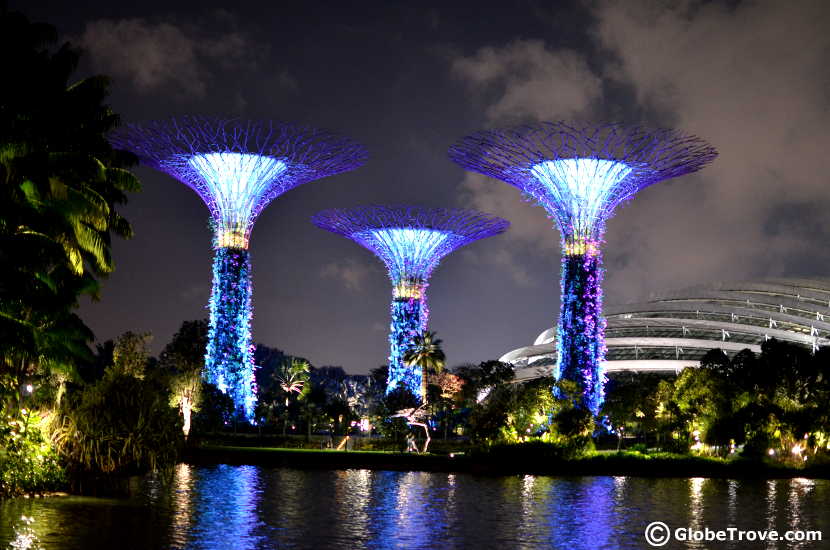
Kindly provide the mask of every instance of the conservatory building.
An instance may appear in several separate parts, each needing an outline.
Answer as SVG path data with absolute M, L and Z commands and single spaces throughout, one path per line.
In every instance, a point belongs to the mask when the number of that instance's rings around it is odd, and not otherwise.
M 644 302 L 605 308 L 607 351 L 604 366 L 606 372 L 623 370 L 677 372 L 683 368 L 698 366 L 703 355 L 711 349 L 721 349 L 731 357 L 745 348 L 758 353 L 764 341 L 773 338 L 806 346 L 815 350 L 830 343 L 830 279 L 772 279 L 759 282 L 719 283 L 693 287 L 660 295 Z M 556 327 L 543 331 L 531 345 L 508 352 L 499 359 L 515 366 L 517 381 L 551 375 L 556 359 Z

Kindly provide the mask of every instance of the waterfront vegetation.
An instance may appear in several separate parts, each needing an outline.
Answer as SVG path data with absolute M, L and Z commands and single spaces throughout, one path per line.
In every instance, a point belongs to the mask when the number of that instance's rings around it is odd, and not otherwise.
M 699 369 L 686 369 L 677 375 L 615 373 L 609 380 L 605 405 L 597 420 L 581 401 L 582 390 L 566 380 L 554 385 L 548 378 L 516 383 L 511 366 L 494 360 L 446 367 L 439 340 L 431 333 L 421 334 L 406 363 L 425 368 L 423 416 L 432 440 L 427 454 L 404 453 L 408 439 L 424 437 L 424 429 L 396 413 L 419 407 L 420 398 L 402 389 L 386 394 L 387 366 L 376 367 L 367 375 L 348 375 L 338 366 L 313 366 L 305 359 L 265 345 L 256 346 L 257 426 L 244 421 L 228 396 L 201 379 L 208 328 L 204 320 L 185 321 L 157 359 L 148 352 L 151 334 L 128 333 L 93 347 L 94 335 L 75 313 L 81 296 L 100 298 L 102 281 L 112 270 L 111 239 L 131 236 L 130 225 L 116 210 L 141 185 L 128 170 L 136 159 L 111 148 L 104 135 L 117 125 L 117 116 L 105 105 L 107 78 L 100 76 L 69 82 L 80 55 L 67 44 L 55 49 L 56 31 L 49 26 L 32 24 L 20 15 L 3 13 L 0 23 L 8 79 L 18 85 L 0 87 L 0 357 L 0 497 L 63 490 L 101 494 L 125 491 L 128 477 L 171 467 L 180 459 L 274 460 L 334 467 L 369 467 L 483 471 L 497 473 L 638 473 L 652 475 L 826 475 L 830 440 L 830 349 L 816 351 L 770 339 L 758 354 L 745 350 L 730 358 L 717 349 L 707 354 Z
M 516 384 L 511 366 L 495 361 L 455 367 L 429 376 L 427 413 L 432 440 L 427 454 L 405 453 L 407 433 L 422 441 L 423 429 L 391 416 L 397 410 L 417 405 L 417 397 L 399 390 L 385 395 L 385 367 L 377 368 L 369 375 L 347 375 L 340 367 L 313 367 L 305 360 L 262 345 L 257 350 L 260 397 L 257 427 L 238 419 L 229 398 L 205 382 L 197 381 L 198 391 L 187 391 L 191 404 L 182 408 L 182 376 L 202 359 L 199 345 L 187 346 L 181 338 L 204 339 L 205 321 L 186 322 L 157 360 L 146 351 L 147 335 L 128 334 L 99 346 L 88 363 L 77 365 L 78 378 L 65 380 L 42 367 L 28 374 L 22 385 L 32 387 L 31 395 L 13 396 L 14 385 L 5 385 L 2 486 L 5 495 L 63 489 L 98 494 L 125 491 L 128 477 L 172 466 L 177 461 L 270 464 L 311 467 L 403 469 L 489 473 L 664 475 L 729 477 L 828 476 L 827 425 L 820 405 L 826 397 L 826 379 L 821 369 L 824 355 L 775 341 L 766 342 L 760 355 L 742 352 L 729 361 L 718 349 L 707 355 L 699 369 L 686 369 L 677 376 L 617 374 L 610 378 L 604 416 L 598 421 L 585 413 L 568 382 L 559 383 L 556 398 L 547 378 Z M 185 440 L 184 413 L 192 410 L 190 436 Z M 762 365 L 776 376 L 762 377 Z M 755 375 L 746 377 L 741 368 L 752 368 Z

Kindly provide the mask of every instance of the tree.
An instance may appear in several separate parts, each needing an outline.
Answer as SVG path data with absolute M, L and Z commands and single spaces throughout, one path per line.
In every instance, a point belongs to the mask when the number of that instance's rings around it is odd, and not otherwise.
M 235 408 L 232 398 L 228 395 L 222 392 L 214 385 L 203 381 L 200 391 L 201 400 L 199 408 L 195 412 L 192 419 L 192 431 L 196 433 L 203 433 L 219 431 L 232 422 Z
M 406 365 L 411 367 L 416 366 L 420 366 L 422 370 L 421 397 L 422 401 L 426 404 L 427 394 L 428 379 L 430 375 L 436 374 L 444 368 L 446 358 L 441 346 L 442 340 L 435 338 L 435 332 L 426 331 L 415 336 L 410 347 L 404 355 L 403 360 Z
M 731 415 L 735 391 L 721 372 L 715 369 L 703 368 L 685 368 L 676 379 L 673 399 L 685 421 L 688 435 L 695 445 L 700 441 L 706 441 L 717 445 L 729 443 L 729 436 L 724 440 L 725 435 L 723 430 L 712 430 L 718 420 Z
M 145 378 L 145 374 L 150 355 L 148 347 L 152 339 L 151 333 L 135 333 L 128 331 L 123 334 L 116 339 L 113 350 L 113 363 L 110 369 L 117 373 L 141 379 Z
M 455 373 L 463 380 L 462 397 L 468 403 L 478 402 L 490 389 L 514 380 L 515 374 L 514 370 L 511 364 L 493 360 L 481 362 L 477 365 L 463 365 L 455 369 Z
M 490 391 L 486 398 L 478 402 L 473 401 L 468 422 L 469 426 L 469 434 L 472 441 L 478 443 L 492 444 L 503 434 L 503 430 L 507 423 L 512 399 L 512 393 L 509 388 L 502 386 L 497 386 Z
M 624 434 L 638 432 L 645 437 L 646 432 L 656 428 L 658 403 L 658 385 L 666 377 L 650 373 L 620 372 L 610 374 L 605 388 L 606 396 L 602 408 L 602 415 L 607 417 L 614 433 L 618 436 L 618 451 L 621 447 Z
M 403 445 L 403 436 L 409 429 L 405 418 L 392 416 L 400 411 L 407 409 L 417 409 L 420 405 L 418 397 L 403 386 L 397 386 L 376 403 L 372 413 L 375 418 L 373 422 L 383 436 L 391 439 L 400 445 Z
M 327 401 L 327 395 L 323 389 L 308 382 L 297 398 L 302 405 L 302 416 L 306 424 L 306 442 L 310 441 L 312 433 L 321 413 L 325 406 Z
M 0 89 L 0 266 L 0 352 L 3 366 L 23 376 L 59 371 L 69 378 L 75 377 L 74 365 L 90 358 L 88 344 L 94 337 L 86 326 L 73 312 L 82 294 L 98 298 L 101 279 L 114 269 L 110 248 L 112 234 L 127 238 L 132 234 L 129 223 L 117 212 L 117 205 L 126 202 L 127 193 L 139 190 L 139 182 L 126 168 L 137 160 L 131 154 L 112 150 L 105 135 L 117 125 L 118 118 L 103 102 L 108 93 L 108 79 L 98 75 L 69 85 L 69 79 L 77 65 L 80 54 L 66 43 L 53 52 L 49 49 L 58 39 L 54 27 L 29 22 L 23 15 L 0 11 L 0 38 L 5 84 Z
M 289 409 L 292 395 L 298 400 L 308 395 L 311 390 L 311 384 L 309 384 L 309 373 L 311 368 L 308 362 L 302 359 L 292 358 L 283 362 L 274 373 L 273 377 L 284 397 L 285 403 L 285 411 L 283 423 L 283 435 L 286 435 L 289 418 Z
M 163 374 L 171 393 L 170 404 L 178 409 L 183 419 L 183 431 L 186 439 L 191 428 L 191 412 L 198 412 L 200 404 L 203 384 L 202 375 L 204 368 L 204 359 L 208 336 L 208 320 L 195 320 L 193 321 L 184 321 L 179 329 L 161 353 L 159 367 Z
M 447 439 L 450 425 L 450 417 L 453 410 L 456 398 L 460 393 L 464 385 L 464 380 L 459 376 L 446 371 L 442 371 L 433 376 L 430 381 L 434 382 L 428 386 L 428 394 L 429 402 L 438 406 L 440 413 L 440 421 L 443 426 L 444 439 Z

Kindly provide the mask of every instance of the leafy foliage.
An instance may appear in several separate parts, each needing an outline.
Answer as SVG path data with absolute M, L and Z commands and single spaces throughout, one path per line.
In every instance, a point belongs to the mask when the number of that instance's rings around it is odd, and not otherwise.
M 199 409 L 194 413 L 192 421 L 193 427 L 193 431 L 198 434 L 204 434 L 221 430 L 232 423 L 234 411 L 235 410 L 233 400 L 226 394 L 222 392 L 215 386 L 203 381 L 199 393 L 201 397 Z
M 391 417 L 399 411 L 405 409 L 412 409 L 417 408 L 420 404 L 419 398 L 403 386 L 398 386 L 386 395 L 377 405 L 373 412 L 376 427 L 383 436 L 393 440 L 401 445 L 401 451 L 403 447 L 404 436 L 409 430 L 405 419 L 399 417 L 393 418 Z
M 174 464 L 181 438 L 181 423 L 176 411 L 169 407 L 163 386 L 152 379 L 141 379 L 112 370 L 101 380 L 69 394 L 57 411 L 52 426 L 52 441 L 58 453 L 75 476 L 110 474 L 122 475 L 139 474 Z
M 41 419 L 37 414 L 26 411 L 20 418 L 8 414 L 0 423 L 0 498 L 15 496 L 23 494 L 62 489 L 66 482 L 66 474 L 58 460 L 58 456 L 42 435 L 40 427 Z
M 170 391 L 170 405 L 178 409 L 182 417 L 185 437 L 189 435 L 191 427 L 191 413 L 199 411 L 202 394 L 205 350 L 207 346 L 208 324 L 206 320 L 183 322 L 171 341 L 163 350 L 160 356 L 159 369 Z
M 130 237 L 130 225 L 118 212 L 116 207 L 141 186 L 126 168 L 135 162 L 134 156 L 111 149 L 105 135 L 118 123 L 118 118 L 103 102 L 108 93 L 108 79 L 98 75 L 72 84 L 68 81 L 78 62 L 79 53 L 66 44 L 51 52 L 49 47 L 57 41 L 57 31 L 48 25 L 31 23 L 21 15 L 4 11 L 0 16 L 0 39 L 5 81 L 15 84 L 0 87 L 0 265 L 0 341 L 3 364 L 24 378 L 31 369 L 56 369 L 72 376 L 76 362 L 89 358 L 88 344 L 93 334 L 73 312 L 81 295 L 99 296 L 99 279 L 114 269 L 110 251 L 111 235 Z
M 830 417 L 825 406 L 830 400 L 830 351 L 821 349 L 813 355 L 808 348 L 771 339 L 763 343 L 759 356 L 746 349 L 730 359 L 721 350 L 712 350 L 702 358 L 700 368 L 685 368 L 674 381 L 652 379 L 637 374 L 637 381 L 621 379 L 618 374 L 612 378 L 604 410 L 613 425 L 638 432 L 643 444 L 652 436 L 655 443 L 665 450 L 725 455 L 741 452 L 744 456 L 770 459 L 798 465 L 827 455 L 830 450 Z
M 421 398 L 424 403 L 427 399 L 427 389 L 429 376 L 439 374 L 444 367 L 446 358 L 441 346 L 442 340 L 435 337 L 435 332 L 426 331 L 416 334 L 413 338 L 411 344 L 407 347 L 403 357 L 404 364 L 409 367 L 421 367 Z
M 32 405 L 45 408 L 61 402 L 66 383 L 79 380 L 78 365 L 92 365 L 95 359 L 88 346 L 94 334 L 74 312 L 82 295 L 99 298 L 101 280 L 115 269 L 111 254 L 111 236 L 130 237 L 133 230 L 117 210 L 129 193 L 139 191 L 139 181 L 126 169 L 137 160 L 130 154 L 113 150 L 105 136 L 118 124 L 118 118 L 104 102 L 108 93 L 108 78 L 96 75 L 74 83 L 69 82 L 79 60 L 79 53 L 67 44 L 55 48 L 58 32 L 49 25 L 29 22 L 23 15 L 2 9 L 0 13 L 0 47 L 5 85 L 0 87 L 0 266 L 0 372 L 3 376 L 0 400 L 3 459 L 3 493 L 49 489 L 59 481 L 60 470 L 38 427 L 33 425 Z M 34 395 L 24 395 L 23 388 L 34 386 Z

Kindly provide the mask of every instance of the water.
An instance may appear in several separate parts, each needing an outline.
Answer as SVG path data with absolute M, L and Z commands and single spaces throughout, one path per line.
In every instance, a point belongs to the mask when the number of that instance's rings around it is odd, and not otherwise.
M 140 494 L 127 500 L 69 497 L 12 500 L 0 504 L 0 548 L 87 549 L 201 549 L 342 548 L 346 549 L 495 548 L 502 550 L 540 548 L 580 550 L 649 548 L 642 535 L 649 522 L 662 521 L 673 528 L 767 530 L 823 530 L 824 543 L 671 542 L 662 548 L 830 548 L 830 480 L 778 480 L 653 479 L 622 477 L 480 477 L 462 474 L 354 470 L 336 471 L 237 466 L 200 467 L 179 465 L 170 483 L 151 478 L 143 482 Z

